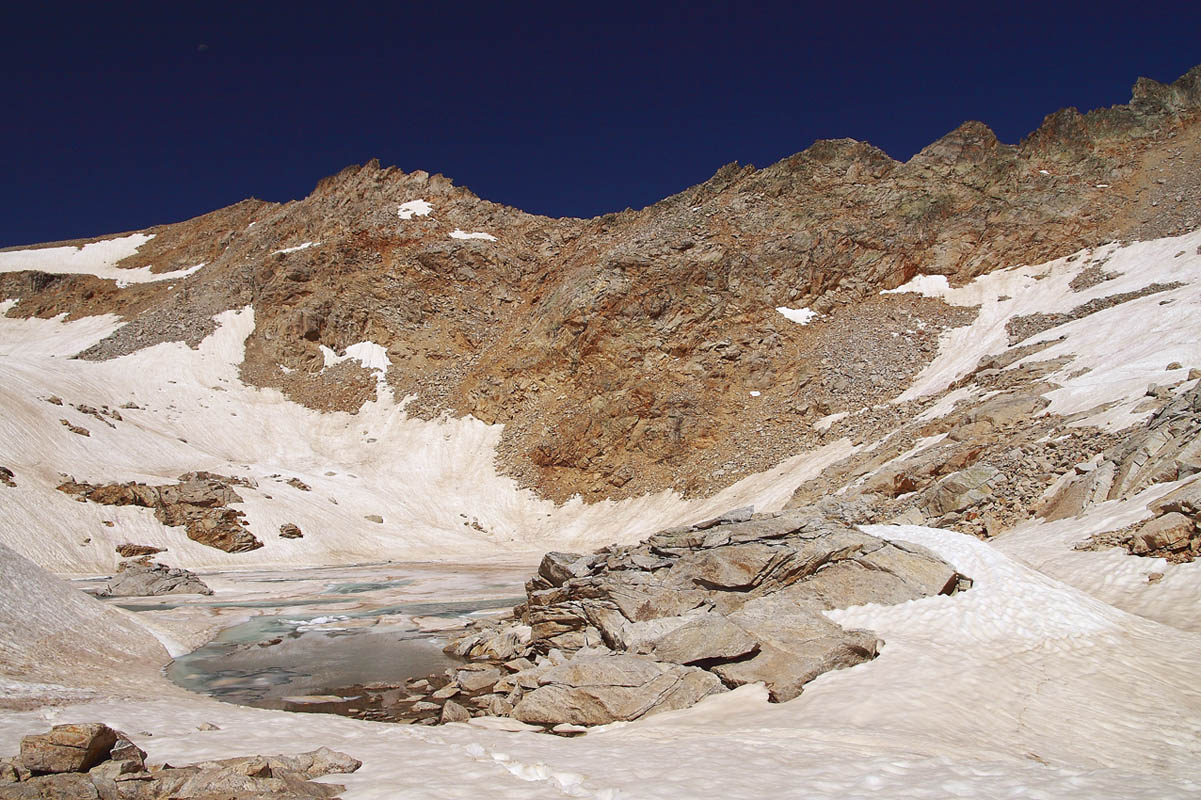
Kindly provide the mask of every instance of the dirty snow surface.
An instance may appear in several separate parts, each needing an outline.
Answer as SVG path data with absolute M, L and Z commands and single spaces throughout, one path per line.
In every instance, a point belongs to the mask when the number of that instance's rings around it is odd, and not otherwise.
M 1194 798 L 1201 795 L 1201 636 L 1195 608 L 1201 599 L 1201 564 L 1169 565 L 1116 552 L 1077 552 L 1071 548 L 1091 533 L 1140 520 L 1149 495 L 1102 504 L 1080 519 L 1029 523 L 988 542 L 941 529 L 868 525 L 870 534 L 927 546 L 975 581 L 970 591 L 891 606 L 863 606 L 828 613 L 840 625 L 873 630 L 884 643 L 879 659 L 818 677 L 792 702 L 771 705 L 756 684 L 636 723 L 612 725 L 573 739 L 502 730 L 484 720 L 431 728 L 237 707 L 185 692 L 158 675 L 168 653 L 196 635 L 168 616 L 134 615 L 101 605 L 42 569 L 70 576 L 107 574 L 116 567 L 115 545 L 127 541 L 166 547 L 165 562 L 198 569 L 245 570 L 400 560 L 440 560 L 447 569 L 485 562 L 533 565 L 546 549 L 585 550 L 746 505 L 779 510 L 797 485 L 854 451 L 847 439 L 804 453 L 704 500 L 686 500 L 670 492 L 619 502 L 550 504 L 519 488 L 491 466 L 501 429 L 472 419 L 413 420 L 382 379 L 375 399 L 356 414 L 314 412 L 237 380 L 244 341 L 254 327 L 253 309 L 220 314 L 218 329 L 195 350 L 169 343 L 100 363 L 69 358 L 119 327 L 117 318 L 0 319 L 0 462 L 13 471 L 16 487 L 1 487 L 0 574 L 0 755 L 15 753 L 20 737 L 62 722 L 100 720 L 135 734 L 154 762 L 309 750 L 324 744 L 363 760 L 359 773 L 325 779 L 346 785 L 348 798 L 819 798 Z M 902 288 L 981 308 L 976 323 L 945 333 L 939 354 L 908 390 L 909 397 L 938 392 L 1007 343 L 1005 324 L 1016 315 L 1068 312 L 1091 300 L 1179 280 L 1184 286 L 1121 303 L 1030 337 L 1055 342 L 1030 359 L 1075 356 L 1052 380 L 1052 410 L 1117 429 L 1140 417 L 1132 410 L 1147 383 L 1168 381 L 1168 363 L 1200 364 L 1201 232 L 1171 239 L 1102 248 L 1045 264 L 998 271 L 959 288 L 920 278 Z M 182 472 L 200 469 L 252 479 L 258 488 L 238 488 L 247 525 L 266 545 L 234 556 L 190 541 L 143 509 L 80 503 L 54 489 L 66 474 L 80 481 L 170 483 Z M 383 347 L 365 341 L 325 356 L 327 365 L 351 358 L 382 376 L 390 366 Z M 1098 262 L 1119 277 L 1075 293 L 1068 285 L 1080 271 Z M 285 521 L 299 525 L 305 538 L 288 540 L 273 534 Z M 121 420 L 88 414 L 81 407 L 120 409 Z M 118 258 L 112 253 L 87 257 L 94 272 Z M 926 413 L 946 414 L 955 394 Z M 1167 573 L 1157 584 L 1145 580 L 1151 569 Z M 60 419 L 90 432 L 74 434 Z

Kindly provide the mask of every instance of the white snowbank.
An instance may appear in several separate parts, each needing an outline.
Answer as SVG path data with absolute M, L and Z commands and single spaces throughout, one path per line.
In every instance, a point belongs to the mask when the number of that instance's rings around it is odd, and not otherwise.
M 1063 387 L 1046 395 L 1053 401 L 1047 413 L 1070 414 L 1118 401 L 1119 407 L 1081 422 L 1121 428 L 1137 419 L 1130 412 L 1149 382 L 1167 382 L 1171 375 L 1166 365 L 1177 361 L 1187 366 L 1201 366 L 1201 338 L 1196 335 L 1196 320 L 1201 309 L 1201 252 L 1201 230 L 1186 235 L 1120 246 L 1110 245 L 1039 265 L 1010 268 L 986 274 L 959 289 L 922 283 L 922 292 L 959 306 L 980 306 L 974 323 L 942 334 L 939 353 L 897 400 L 904 401 L 941 391 L 975 367 L 984 355 L 1002 353 L 1008 346 L 1006 323 L 1018 315 L 1064 313 L 1095 299 L 1140 290 L 1154 283 L 1183 282 L 1183 287 L 1128 301 L 1032 336 L 1027 343 L 1067 338 L 1010 366 L 1073 355 L 1073 359 L 1051 377 Z M 1118 276 L 1076 293 L 1069 284 L 1082 270 L 1104 261 L 1103 269 Z
M 483 232 L 465 232 L 459 229 L 457 229 L 448 235 L 452 238 L 462 240 L 479 240 L 496 241 L 496 237 L 490 234 Z
M 398 215 L 400 219 L 405 220 L 411 219 L 415 216 L 427 216 L 433 211 L 433 206 L 423 199 L 419 199 L 401 204 L 398 208 Z
M 116 263 L 136 253 L 141 246 L 153 238 L 154 234 L 135 233 L 125 236 L 77 246 L 56 247 L 0 252 L 0 273 L 17 272 L 30 270 L 56 274 L 85 274 L 116 281 L 119 288 L 133 284 L 182 279 L 204 267 L 203 263 L 184 269 L 163 273 L 152 273 L 149 267 L 131 268 L 116 268 Z
M 816 312 L 806 307 L 799 308 L 795 309 L 786 307 L 777 307 L 776 311 L 780 313 L 788 319 L 802 325 L 807 325 L 818 316 Z
M 928 296 L 939 296 L 949 288 L 948 280 L 945 275 L 931 275 L 919 274 L 906 283 L 893 289 L 883 290 L 879 294 L 917 293 Z
M 277 250 L 272 252 L 271 255 L 291 253 L 312 247 L 321 243 L 309 241 L 298 245 Z
M 348 360 L 357 361 L 363 368 L 386 373 L 390 365 L 390 361 L 385 348 L 370 341 L 364 341 L 347 347 L 344 354 L 340 356 L 332 349 L 324 345 L 320 346 L 326 368 Z

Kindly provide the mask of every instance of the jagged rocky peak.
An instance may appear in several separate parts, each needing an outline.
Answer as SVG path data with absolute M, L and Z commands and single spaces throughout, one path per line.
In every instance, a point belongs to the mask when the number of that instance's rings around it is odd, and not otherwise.
M 1201 64 L 1190 70 L 1170 84 L 1164 84 L 1149 78 L 1141 77 L 1134 84 L 1131 106 L 1142 113 L 1164 113 L 1169 114 L 1195 110 L 1201 106 Z

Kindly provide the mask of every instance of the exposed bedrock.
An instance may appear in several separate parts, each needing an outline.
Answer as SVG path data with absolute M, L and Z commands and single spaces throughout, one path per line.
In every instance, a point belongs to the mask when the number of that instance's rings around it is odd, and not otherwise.
M 746 508 L 702 524 L 662 531 L 635 545 L 606 547 L 590 555 L 552 552 L 544 556 L 537 575 L 527 583 L 527 599 L 507 620 L 479 623 L 445 648 L 471 662 L 448 672 L 452 680 L 430 697 L 434 702 L 455 698 L 451 716 L 500 714 L 538 725 L 593 725 L 641 718 L 661 711 L 688 707 L 709 695 L 751 682 L 763 682 L 776 702 L 799 696 L 806 683 L 826 671 L 849 667 L 876 657 L 879 641 L 870 631 L 842 629 L 821 612 L 866 603 L 898 603 L 938 594 L 953 594 L 971 582 L 930 551 L 910 543 L 886 541 L 806 510 L 755 516 Z
M 230 504 L 243 502 L 241 497 L 233 488 L 234 484 L 251 487 L 251 483 L 243 479 L 203 472 L 191 472 L 180 475 L 178 485 L 150 486 L 136 482 L 95 485 L 69 480 L 58 486 L 58 490 L 86 501 L 115 506 L 131 505 L 153 509 L 157 520 L 166 526 L 184 526 L 189 539 L 231 553 L 247 552 L 264 546 L 242 523 L 244 512 L 231 508 Z

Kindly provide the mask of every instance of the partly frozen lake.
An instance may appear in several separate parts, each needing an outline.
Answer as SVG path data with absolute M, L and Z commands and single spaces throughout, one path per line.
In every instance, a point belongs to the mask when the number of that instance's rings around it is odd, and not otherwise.
M 216 591 L 215 596 L 167 596 L 156 598 L 120 598 L 109 601 L 142 617 L 171 617 L 161 621 L 174 627 L 187 618 L 209 621 L 211 639 L 190 652 L 178 655 L 163 671 L 176 685 L 226 701 L 265 708 L 292 709 L 338 700 L 331 692 L 344 687 L 374 683 L 401 684 L 405 679 L 438 674 L 458 661 L 441 652 L 447 636 L 466 625 L 474 616 L 503 613 L 524 600 L 523 583 L 532 570 L 527 566 L 470 566 L 381 564 L 303 570 L 211 573 L 202 576 Z

